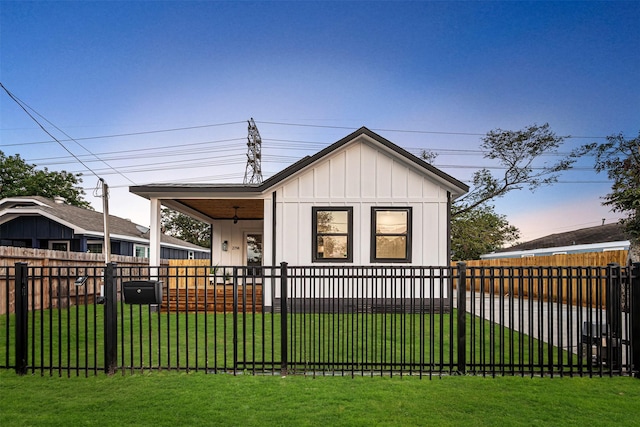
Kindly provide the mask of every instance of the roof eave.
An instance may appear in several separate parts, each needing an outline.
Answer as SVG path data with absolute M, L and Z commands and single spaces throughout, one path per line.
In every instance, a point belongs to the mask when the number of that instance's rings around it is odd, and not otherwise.
M 219 193 L 227 195 L 231 195 L 235 193 L 244 195 L 251 194 L 260 194 L 261 192 L 258 186 L 254 185 L 238 184 L 224 185 L 214 184 L 210 185 L 204 184 L 184 185 L 162 184 L 150 184 L 146 185 L 133 186 L 129 187 L 129 192 L 148 199 L 157 198 L 170 197 L 177 194 L 187 198 L 208 197 L 213 193 Z

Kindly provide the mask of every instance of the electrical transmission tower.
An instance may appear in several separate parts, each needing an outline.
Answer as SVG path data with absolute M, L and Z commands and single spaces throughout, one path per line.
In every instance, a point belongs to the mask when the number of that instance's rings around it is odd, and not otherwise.
M 244 184 L 261 184 L 263 180 L 261 168 L 261 138 L 258 129 L 252 117 L 248 122 L 247 162 L 244 179 Z

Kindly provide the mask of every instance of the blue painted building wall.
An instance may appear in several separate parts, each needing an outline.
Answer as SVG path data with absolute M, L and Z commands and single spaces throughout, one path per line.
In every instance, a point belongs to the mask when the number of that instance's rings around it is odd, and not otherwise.
M 23 216 L 7 222 L 0 225 L 0 245 L 42 249 L 49 249 L 49 242 L 60 240 L 69 241 L 69 250 L 73 252 L 87 252 L 88 242 L 102 239 L 102 237 L 76 235 L 72 229 L 48 218 L 40 216 Z M 209 253 L 179 248 L 167 247 L 161 247 L 161 259 L 187 259 L 191 256 L 195 259 L 210 259 Z M 111 254 L 129 256 L 135 256 L 134 248 L 135 242 L 118 239 L 111 239 Z

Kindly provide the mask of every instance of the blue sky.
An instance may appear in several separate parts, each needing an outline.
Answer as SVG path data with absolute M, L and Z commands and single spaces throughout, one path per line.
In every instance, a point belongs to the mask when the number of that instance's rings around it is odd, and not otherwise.
M 493 165 L 479 153 L 480 135 L 497 128 L 517 130 L 534 123 L 549 123 L 556 134 L 580 137 L 567 139 L 561 152 L 618 132 L 633 138 L 640 130 L 640 2 L 187 2 L 0 2 L 0 81 L 15 95 L 74 140 L 63 144 L 112 186 L 110 210 L 114 214 L 148 225 L 148 202 L 128 193 L 128 185 L 158 182 L 242 182 L 245 166 L 247 119 L 255 118 L 263 140 L 263 173 L 268 177 L 299 158 L 313 153 L 363 125 L 416 154 L 422 148 L 440 154 L 434 164 L 458 179 L 468 181 L 476 168 Z M 555 186 L 532 193 L 523 189 L 495 202 L 496 209 L 522 230 L 523 240 L 615 220 L 618 216 L 599 205 L 610 186 L 605 176 L 591 172 L 592 160 L 584 159 Z M 88 199 L 101 211 L 100 201 L 92 195 L 97 178 L 49 137 L 4 93 L 0 93 L 0 149 L 8 155 L 17 153 L 37 166 L 83 173 Z M 55 128 L 47 127 L 61 141 L 69 138 Z M 89 151 L 107 162 L 90 161 Z

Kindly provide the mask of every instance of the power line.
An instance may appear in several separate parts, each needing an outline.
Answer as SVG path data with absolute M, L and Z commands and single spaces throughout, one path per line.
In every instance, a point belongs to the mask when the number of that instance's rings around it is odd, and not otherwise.
M 120 160 L 124 159 L 169 157 L 211 153 L 236 149 L 241 150 L 240 146 L 229 144 L 206 148 L 207 145 L 229 142 L 242 141 L 246 138 L 230 138 L 228 139 L 206 141 L 181 145 L 181 149 L 177 149 L 175 144 L 153 147 L 155 153 L 148 148 L 104 152 L 92 154 L 92 158 L 98 156 L 104 160 Z M 293 149 L 316 151 L 324 148 L 329 144 L 315 141 L 264 139 L 268 142 L 266 146 L 272 150 L 285 150 L 289 152 Z M 471 149 L 459 149 L 435 148 L 430 150 L 435 152 L 439 156 L 469 156 L 484 155 L 484 151 Z M 67 164 L 74 157 L 60 156 L 52 157 L 30 158 L 26 160 L 34 163 L 45 162 L 49 165 Z M 419 157 L 423 149 L 418 147 L 406 147 L 406 149 Z M 569 153 L 542 153 L 541 156 L 557 156 L 565 155 Z M 296 156 L 280 156 L 289 160 L 298 160 Z M 266 155 L 273 160 L 274 156 Z M 84 159 L 82 154 L 77 157 Z
M 124 166 L 120 167 L 128 173 L 136 173 L 156 171 L 183 170 L 187 167 L 191 169 L 203 167 L 222 166 L 238 164 L 245 164 L 244 159 L 233 156 L 222 156 L 225 158 L 219 158 L 214 161 L 208 161 L 196 163 L 199 160 L 194 160 L 188 163 L 182 162 L 179 164 L 174 161 L 164 162 L 148 163 L 144 165 L 135 165 Z M 109 169 L 99 169 L 98 171 L 105 175 L 110 175 Z M 237 158 L 234 160 L 225 160 L 226 157 Z M 73 173 L 78 173 L 81 171 L 77 171 Z
M 67 152 L 72 156 L 81 164 L 88 170 L 94 174 L 97 178 L 101 178 L 95 172 L 84 163 L 72 152 L 45 128 L 28 110 L 25 106 L 28 107 L 28 105 L 24 103 L 18 98 L 14 95 L 0 82 L 0 86 L 7 94 L 28 116 L 48 135 L 53 139 Z M 35 111 L 29 107 L 30 110 Z
M 449 135 L 472 136 L 486 136 L 486 133 L 464 132 L 438 131 L 417 130 L 399 129 L 371 128 L 372 131 L 377 132 L 413 133 L 424 134 Z M 344 126 L 320 125 L 291 123 L 280 122 L 259 121 L 257 123 L 285 126 L 305 127 L 320 128 L 337 129 L 356 130 L 356 127 Z M 606 136 L 574 136 L 568 135 L 562 137 L 566 139 L 606 139 Z
M 140 158 L 150 158 L 169 157 L 173 158 L 177 156 L 224 152 L 228 153 L 232 149 L 240 149 L 242 148 L 227 144 L 219 147 L 175 150 L 175 145 L 159 147 L 154 148 L 160 152 L 150 152 L 148 148 L 128 150 L 122 150 L 98 153 L 100 156 L 109 160 L 128 160 Z M 58 157 L 40 158 L 32 158 L 27 160 L 36 163 L 41 162 L 45 162 L 49 165 L 69 163 L 69 157 L 65 156 L 56 156 Z M 244 139 L 242 138 L 232 139 L 180 145 L 182 148 L 189 147 L 195 147 L 213 143 L 221 142 L 236 141 Z M 172 149 L 174 151 L 161 151 L 159 150 Z
M 293 148 L 306 149 L 322 149 L 331 144 L 329 143 L 314 141 L 295 140 L 275 139 L 264 138 L 263 141 L 268 142 L 267 147 L 282 147 L 282 149 L 289 149 Z M 441 148 L 406 147 L 405 147 L 404 148 L 419 157 L 422 151 L 432 151 L 438 155 L 485 155 L 486 153 L 479 149 L 463 149 Z M 540 156 L 567 156 L 572 153 L 560 152 L 551 152 L 549 153 L 541 153 Z
M 121 174 L 121 172 L 111 167 L 102 156 L 110 155 L 107 160 L 142 159 L 170 157 L 175 161 L 165 162 L 147 163 L 143 165 L 127 166 L 127 173 L 137 173 L 144 172 L 182 169 L 186 166 L 190 168 L 206 167 L 235 164 L 239 161 L 230 161 L 233 156 L 217 156 L 214 161 L 202 162 L 202 154 L 209 154 L 224 150 L 227 153 L 235 147 L 231 145 L 225 145 L 221 147 L 179 150 L 173 144 L 168 146 L 156 147 L 156 151 L 161 150 L 172 150 L 162 152 L 150 153 L 148 149 L 125 150 L 103 153 L 99 156 L 82 147 L 95 158 L 104 163 L 116 173 Z M 327 143 L 312 141 L 276 139 L 267 139 L 269 146 L 273 146 L 275 150 L 285 150 L 290 151 L 291 149 L 310 150 L 327 147 Z M 245 122 L 228 122 L 214 124 L 121 134 L 82 138 L 83 140 L 100 138 L 136 135 L 184 130 L 236 124 Z M 430 149 L 441 155 L 484 155 L 483 150 L 471 149 L 445 149 Z M 440 164 L 434 163 L 437 167 L 453 169 L 475 169 L 484 168 L 497 170 L 506 169 L 506 167 L 450 164 Z M 265 160 L 277 163 L 291 163 L 297 161 L 301 157 L 282 155 L 265 155 Z M 417 131 L 384 129 L 374 129 L 378 131 L 383 131 L 467 135 L 485 135 L 472 133 L 450 132 Z M 297 126 L 344 129 L 353 129 L 348 127 L 340 126 L 317 125 L 273 122 L 262 122 L 265 123 L 292 126 Z M 232 138 L 215 141 L 208 141 L 183 145 L 182 147 L 195 147 L 207 145 L 212 143 L 237 141 L 244 138 Z M 176 165 L 175 157 L 190 155 L 200 155 L 197 159 L 181 161 L 181 165 Z M 49 161 L 49 164 L 62 164 L 64 157 L 36 159 L 40 161 Z M 92 171 L 79 157 L 67 150 L 74 160 L 79 162 L 89 170 Z M 580 167 L 574 167 L 569 170 L 592 170 L 592 168 Z M 416 152 L 422 151 L 422 148 L 411 147 L 407 149 Z M 556 156 L 562 155 L 562 153 L 549 153 L 544 155 Z M 96 160 L 85 159 L 86 162 L 91 162 Z M 52 159 L 60 159 L 56 162 L 51 162 Z M 122 176 L 133 183 L 130 179 L 123 175 Z M 51 136 L 59 143 L 57 139 L 47 132 Z M 230 159 L 224 162 L 224 158 Z M 106 169 L 100 171 L 106 173 Z
M 203 162 L 202 155 L 194 159 L 183 159 L 178 163 L 175 158 L 179 156 L 175 154 L 169 155 L 153 155 L 130 157 L 126 157 L 123 159 L 132 160 L 139 158 L 169 158 L 173 160 L 163 162 L 159 162 L 121 166 L 120 169 L 125 169 L 127 173 L 137 172 L 167 170 L 175 170 L 188 168 L 191 169 L 199 167 L 221 166 L 242 163 L 242 154 L 238 152 L 239 153 L 213 157 Z M 509 167 L 496 165 L 480 165 L 442 164 L 434 163 L 433 165 L 441 169 L 472 169 L 507 170 Z M 266 162 L 285 164 L 291 164 L 301 159 L 299 156 L 273 155 L 264 155 L 262 159 Z M 593 171 L 592 167 L 572 167 L 566 171 Z M 543 170 L 543 167 L 532 167 L 531 170 Z M 83 171 L 75 171 L 72 173 L 80 173 Z M 53 164 L 60 164 L 63 162 L 58 162 Z M 128 168 L 139 168 L 137 169 L 126 169 Z M 168 165 L 163 168 L 162 165 Z M 180 154 L 183 156 L 188 154 Z
M 146 152 L 146 150 L 128 150 L 121 155 L 117 152 L 103 153 L 102 157 L 106 154 L 116 154 L 107 160 L 127 160 L 159 158 L 171 158 L 169 162 L 157 162 L 123 166 L 127 173 L 150 171 L 171 170 L 202 167 L 221 166 L 241 163 L 242 152 L 240 147 L 235 147 L 231 151 L 230 146 L 226 145 L 222 147 L 205 148 L 194 150 L 178 150 L 155 154 Z M 434 167 L 450 169 L 475 169 L 506 170 L 505 166 L 494 165 L 462 164 L 441 164 L 434 162 Z M 271 154 L 263 156 L 264 161 L 273 163 L 290 164 L 299 160 L 301 156 Z M 203 162 L 203 154 L 218 153 L 223 151 L 226 155 L 212 157 Z M 592 167 L 573 167 L 567 171 L 592 171 Z M 178 157 L 190 156 L 196 155 L 199 157 L 192 159 L 184 159 L 177 161 Z M 47 165 L 68 163 L 62 160 L 48 163 Z M 533 167 L 534 170 L 541 170 L 541 167 Z M 90 163 L 98 160 L 85 160 Z M 139 153 L 134 155 L 124 153 Z
M 55 140 L 61 147 L 75 158 L 81 164 L 88 170 L 92 172 L 98 179 L 98 185 L 96 193 L 101 186 L 102 192 L 101 196 L 103 203 L 103 212 L 104 248 L 105 262 L 109 264 L 111 253 L 111 242 L 109 228 L 109 207 L 108 203 L 109 193 L 108 186 L 104 179 L 84 163 L 72 152 L 45 128 L 27 109 L 32 111 L 70 139 L 73 140 L 72 138 L 36 111 L 14 95 L 0 82 L 0 86 L 4 89 L 8 96 L 17 103 L 31 119 L 48 135 Z M 105 162 L 103 163 L 108 166 L 114 171 L 118 173 L 127 180 L 128 178 Z M 76 141 L 74 142 L 91 154 L 92 153 Z M 130 183 L 135 183 L 129 179 Z
M 77 141 L 134 136 L 163 133 L 225 126 L 245 123 L 245 121 L 228 122 L 200 125 L 154 130 L 115 134 L 94 136 L 70 139 L 66 140 L 59 140 L 65 142 L 72 141 L 77 142 Z M 379 132 L 409 133 L 422 134 L 446 135 L 469 136 L 485 136 L 487 133 L 420 130 L 402 129 L 371 128 L 372 131 Z M 282 126 L 303 127 L 327 129 L 333 129 L 356 130 L 358 127 L 291 123 L 283 122 L 257 121 L 257 123 Z M 5 144 L 0 145 L 2 147 L 34 145 L 51 143 L 53 141 L 36 141 L 32 142 L 28 142 Z M 606 139 L 606 136 L 575 136 L 569 135 L 562 137 L 566 139 Z
M 238 121 L 236 122 L 231 122 L 212 124 L 194 126 L 147 131 L 143 131 L 127 133 L 106 135 L 86 137 L 71 139 L 62 141 L 66 142 L 71 141 L 88 140 L 112 138 L 143 135 L 158 133 L 174 132 L 179 131 L 190 130 L 239 124 L 240 123 L 244 123 L 244 121 Z M 13 146 L 47 144 L 53 141 L 37 141 L 35 142 L 29 142 L 10 144 L 4 144 L 0 145 L 4 147 Z

